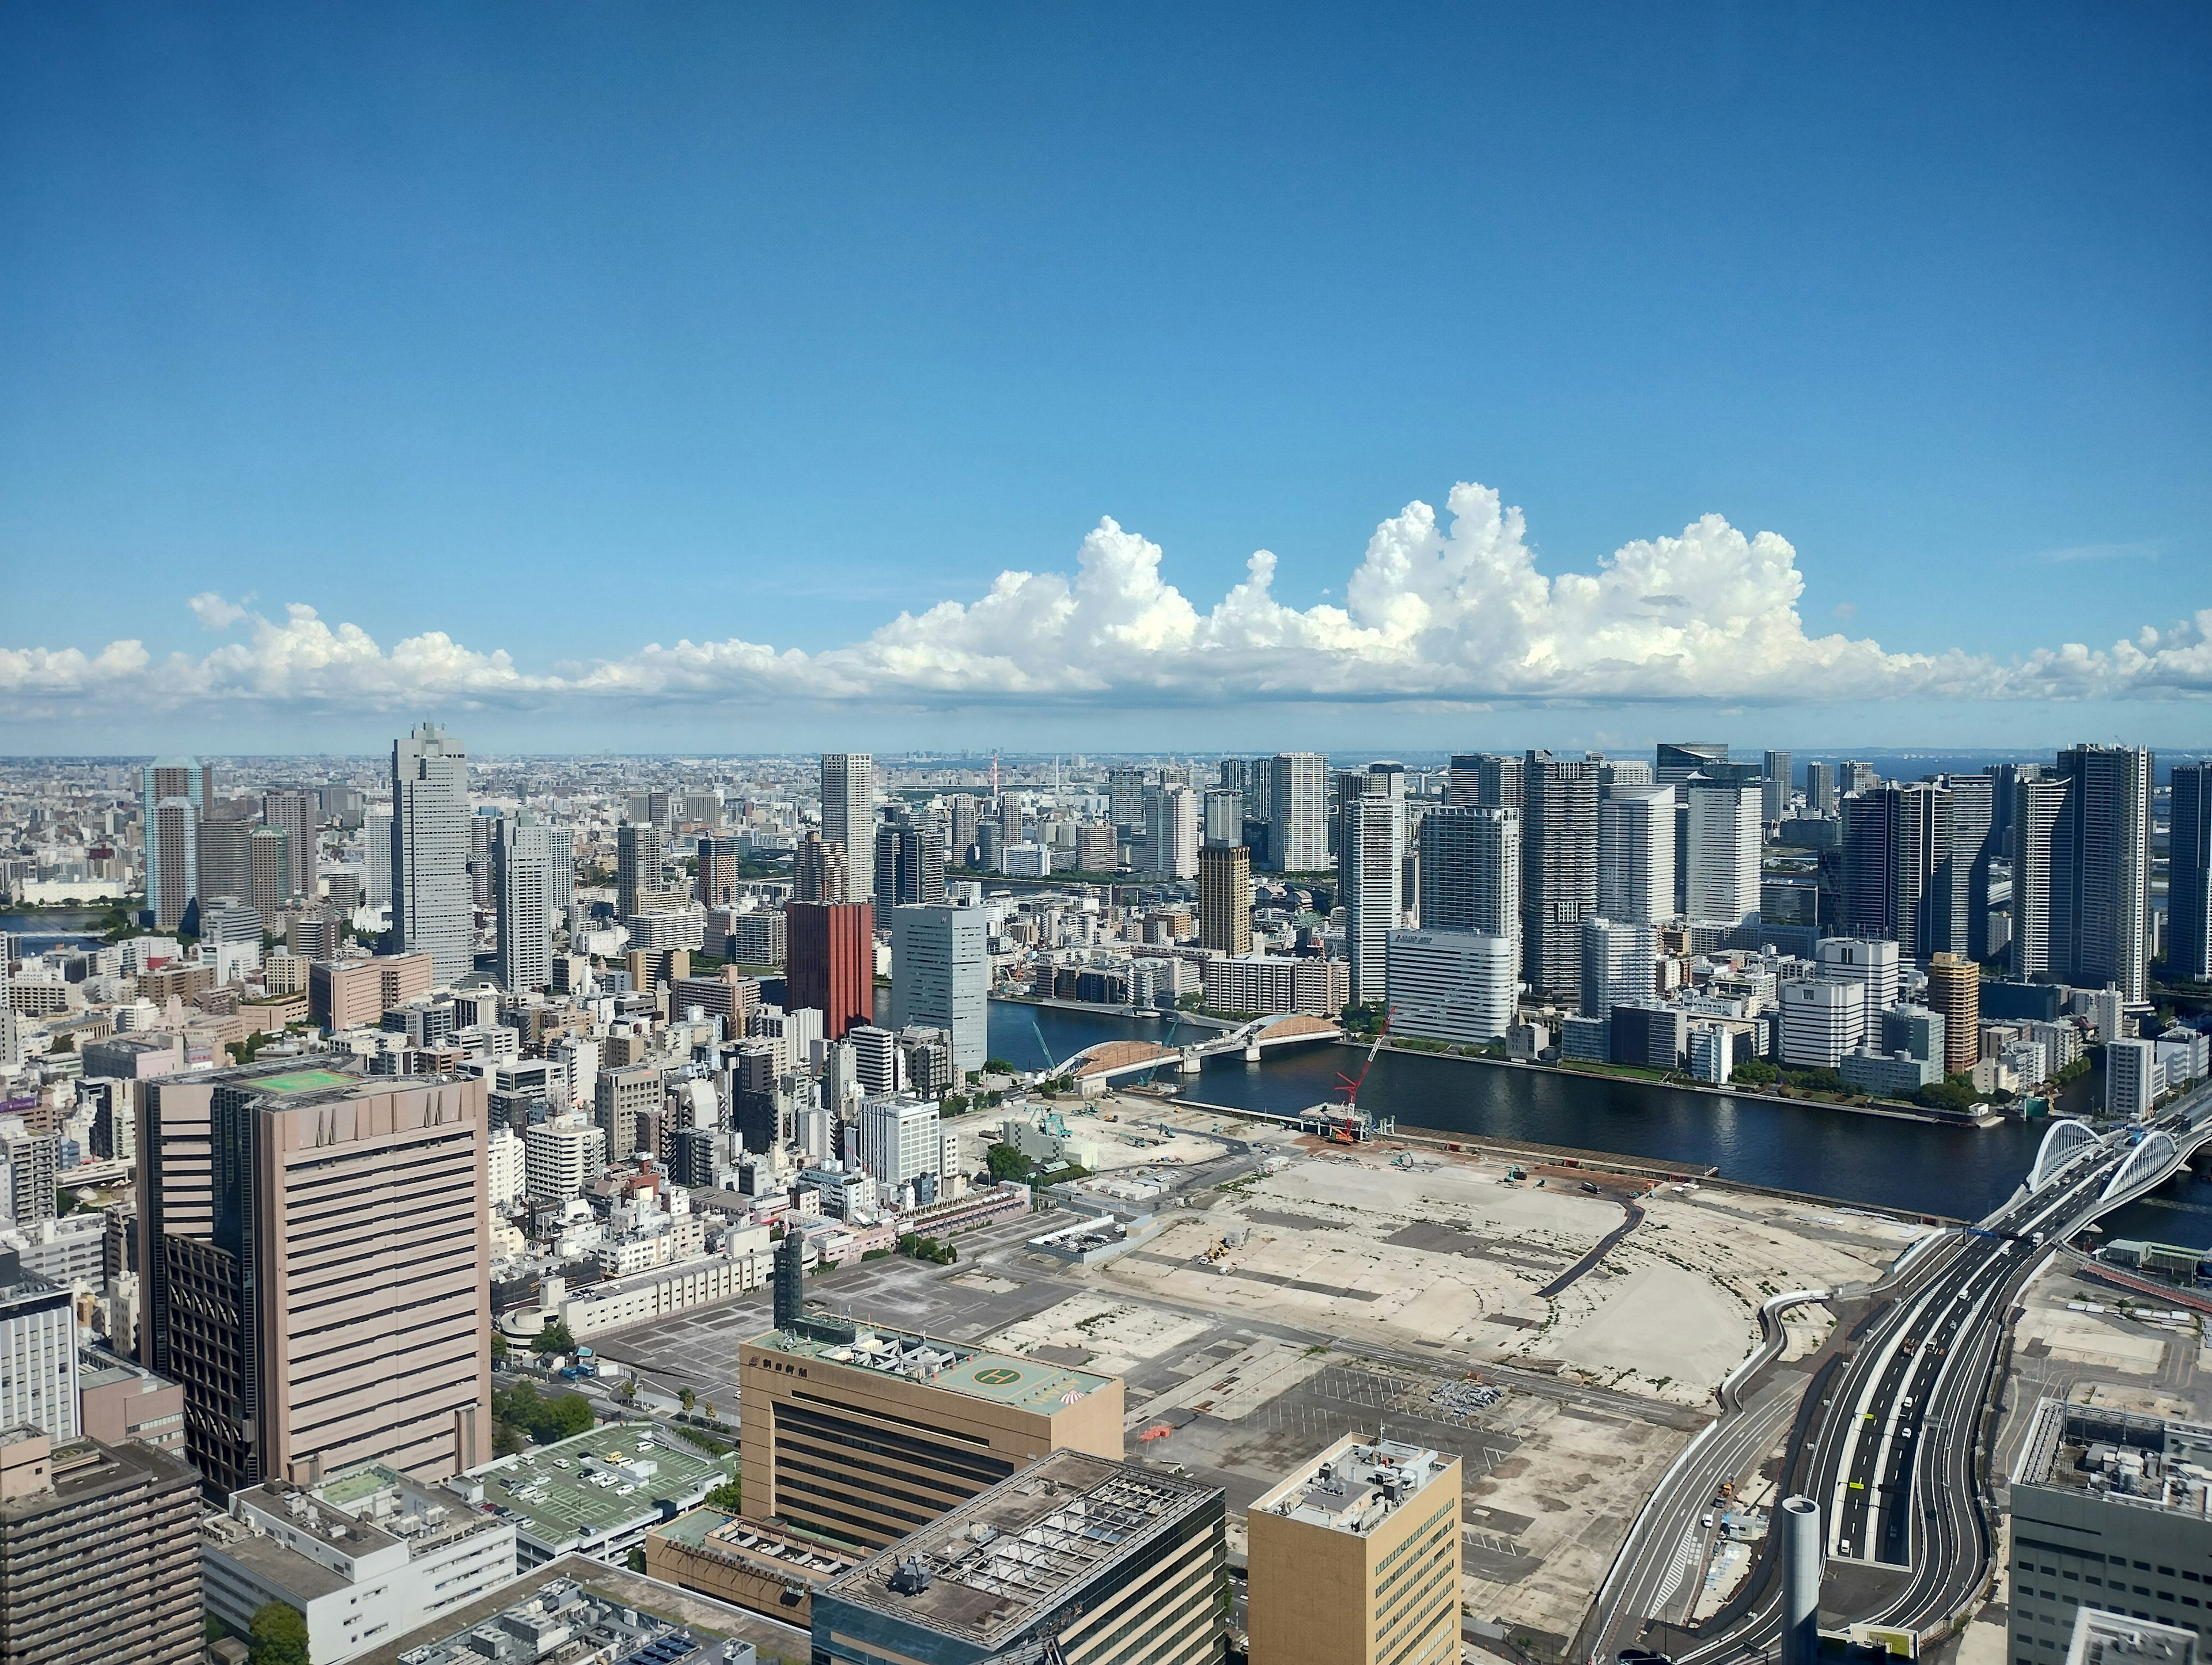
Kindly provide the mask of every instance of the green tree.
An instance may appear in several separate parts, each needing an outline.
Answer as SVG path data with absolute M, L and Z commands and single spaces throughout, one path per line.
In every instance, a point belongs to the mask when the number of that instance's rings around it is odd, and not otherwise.
M 994 1056 L 988 1058 L 983 1067 L 985 1074 L 996 1074 L 1010 1075 L 1019 1073 L 1015 1065 L 1002 1057 Z
M 647 1570 L 645 1553 L 641 1547 L 634 1547 L 628 1552 L 627 1564 L 630 1571 L 642 1575 Z
M 556 1321 L 544 1328 L 532 1339 L 531 1349 L 533 1353 L 541 1356 L 556 1353 L 573 1353 L 578 1345 L 564 1321 Z
M 986 1154 L 988 1169 L 994 1180 L 1026 1181 L 1035 1169 L 1033 1160 L 1015 1146 L 1001 1143 L 993 1145 Z
M 490 1334 L 490 1358 L 495 1364 L 503 1364 L 511 1351 L 504 1334 L 495 1327 Z
M 303 1613 L 288 1604 L 273 1601 L 260 1607 L 253 1615 L 250 1628 L 252 1665 L 310 1665 L 308 1633 Z
M 741 1490 L 739 1480 L 731 1480 L 715 1486 L 708 1492 L 703 1501 L 708 1506 L 729 1514 L 741 1514 Z
M 683 1410 L 689 1414 L 697 1403 L 697 1396 L 695 1389 L 687 1385 L 679 1389 L 678 1398 Z

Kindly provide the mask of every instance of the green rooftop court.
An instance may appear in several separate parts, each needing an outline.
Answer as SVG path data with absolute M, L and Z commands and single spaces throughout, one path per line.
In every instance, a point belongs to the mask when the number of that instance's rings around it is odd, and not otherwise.
M 840 1322 L 813 1317 L 799 1331 L 771 1331 L 753 1339 L 759 1348 L 909 1379 L 1039 1415 L 1048 1416 L 1111 1384 L 1111 1378 L 1028 1358 L 974 1348 L 893 1327 L 854 1323 L 848 1333 Z
M 363 1078 L 323 1069 L 306 1069 L 255 1079 L 253 1085 L 259 1091 L 288 1095 L 344 1087 L 359 1084 Z
M 536 1448 L 474 1470 L 461 1485 L 482 1486 L 482 1502 L 515 1519 L 521 1534 L 555 1553 L 596 1543 L 659 1521 L 664 1502 L 679 1510 L 701 1501 L 707 1492 L 734 1477 L 735 1454 L 717 1461 L 680 1443 L 660 1425 L 639 1421 L 602 1426 L 550 1446 Z

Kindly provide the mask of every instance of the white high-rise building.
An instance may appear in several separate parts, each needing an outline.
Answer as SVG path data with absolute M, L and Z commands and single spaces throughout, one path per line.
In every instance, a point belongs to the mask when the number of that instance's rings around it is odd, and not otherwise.
M 525 1189 L 531 1200 L 556 1205 L 580 1197 L 585 1184 L 597 1177 L 605 1164 L 605 1134 L 584 1115 L 567 1115 L 529 1127 L 523 1136 Z
M 2137 1038 L 2116 1038 L 2106 1041 L 2106 1114 L 2137 1121 L 2148 1116 L 2160 1092 L 2161 1085 L 2154 1043 Z
M 15 1254 L 0 1259 L 0 1408 L 9 1427 L 37 1426 L 57 1441 L 73 1439 L 81 1432 L 78 1363 L 74 1308 L 70 1288 L 23 1269 Z
M 1583 1016 L 1607 1021 L 1614 1006 L 1646 1004 L 1656 998 L 1657 933 L 1649 925 L 1601 917 L 1583 921 L 1581 928 L 1581 981 L 1579 1003 Z
M 1517 811 L 1509 808 L 1451 805 L 1431 810 L 1419 822 L 1418 831 L 1419 921 L 1424 929 L 1495 936 L 1517 940 L 1521 923 L 1520 868 L 1522 836 Z
M 495 1126 L 489 1133 L 487 1145 L 487 1201 L 491 1207 L 501 1210 L 513 1206 L 524 1195 L 526 1184 L 526 1160 L 524 1142 L 508 1126 Z
M 1298 752 L 1277 755 L 1270 767 L 1269 867 L 1274 871 L 1303 872 L 1323 869 L 1328 865 L 1328 760 L 1322 753 Z
M 1869 1024 L 1878 1022 L 1878 1014 L 1898 1003 L 1901 974 L 1899 944 L 1890 939 L 1831 938 L 1820 939 L 1816 951 L 1820 975 L 1826 980 L 1855 981 L 1866 986 L 1865 1012 Z
M 870 1024 L 857 1024 L 848 1030 L 844 1041 L 850 1048 L 853 1085 L 860 1097 L 890 1096 L 900 1091 L 904 1085 L 902 1059 L 894 1031 Z M 834 1053 L 825 1069 L 825 1097 L 831 1098 L 839 1112 L 856 1096 L 845 1091 L 845 1082 L 836 1075 L 837 1060 Z
M 1615 785 L 1598 805 L 1598 912 L 1611 920 L 1655 926 L 1672 917 L 1675 862 L 1676 790 L 1669 786 L 1630 783 Z
M 1782 1018 L 1780 1060 L 1790 1067 L 1838 1069 L 1844 1055 L 1863 1046 L 1867 1029 L 1866 985 L 1856 981 L 1823 980 L 1784 981 L 1778 989 Z
M 1757 782 L 1724 783 L 1693 779 L 1687 787 L 1689 848 L 1686 864 L 1686 911 L 1692 920 L 1735 926 L 1747 923 L 1757 915 L 1759 903 L 1762 788 Z
M 542 988 L 550 986 L 552 933 L 567 903 L 559 869 L 571 861 L 569 843 L 563 829 L 532 811 L 525 811 L 499 818 L 492 831 L 493 891 L 498 932 L 498 973 L 500 983 L 511 992 Z
M 438 725 L 424 724 L 394 743 L 392 758 L 393 806 L 390 848 L 393 933 L 402 952 L 428 951 L 436 984 L 450 985 L 473 969 L 475 933 L 468 864 L 471 847 L 465 750 Z
M 1211 789 L 1204 793 L 1202 831 L 1205 842 L 1209 844 L 1233 846 L 1243 843 L 1244 792 L 1235 789 Z
M 1360 797 L 1350 798 L 1342 806 L 1343 841 L 1339 854 L 1340 901 L 1346 912 L 1346 944 L 1353 1002 L 1384 1001 L 1389 993 L 1388 969 L 1390 938 L 1401 927 L 1405 804 L 1395 797 Z
M 1164 876 L 1189 879 L 1197 876 L 1200 830 L 1200 803 L 1197 793 L 1186 785 L 1147 785 L 1144 791 L 1145 832 L 1151 870 Z
M 915 1098 L 880 1096 L 862 1100 L 854 1139 L 858 1162 L 890 1194 L 895 1196 L 900 1188 L 926 1174 L 935 1176 L 939 1170 L 942 1150 L 939 1111 L 934 1103 Z
M 1517 946 L 1510 936 L 1425 929 L 1394 931 L 1388 944 L 1388 979 L 1393 1032 L 1464 1044 L 1483 1044 L 1503 1037 L 1513 1022 L 1519 988 Z
M 823 842 L 842 846 L 847 853 L 847 901 L 855 902 L 874 899 L 874 781 L 872 754 L 836 753 L 821 756 L 821 834 Z
M 892 1030 L 897 1032 L 914 1024 L 944 1030 L 951 1036 L 956 1076 L 981 1068 L 988 1056 L 988 1002 L 989 985 L 988 914 L 983 908 L 946 905 L 916 905 L 892 908 Z

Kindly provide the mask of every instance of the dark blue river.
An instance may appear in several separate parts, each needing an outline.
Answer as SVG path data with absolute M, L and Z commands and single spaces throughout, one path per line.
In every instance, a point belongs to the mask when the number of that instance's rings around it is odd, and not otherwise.
M 1378 1055 L 1360 1096 L 1363 1107 L 1403 1126 L 1709 1164 L 1736 1181 L 1908 1210 L 1978 1219 L 2008 1198 L 2030 1167 L 2044 1125 L 2009 1122 L 1988 1129 L 1948 1127 L 1653 1086 L 1649 1085 L 1388 1051 Z M 1356 1070 L 1364 1054 L 1341 1045 L 1277 1051 L 1255 1066 L 1235 1058 L 1210 1060 L 1200 1076 L 1184 1079 L 1184 1097 L 1232 1107 L 1291 1112 L 1332 1097 L 1340 1071 Z M 1025 1068 L 1060 1060 L 1101 1039 L 1164 1038 L 1165 1023 L 993 1001 L 989 1027 L 992 1053 Z M 2203 1218 L 2212 1228 L 2212 1194 Z

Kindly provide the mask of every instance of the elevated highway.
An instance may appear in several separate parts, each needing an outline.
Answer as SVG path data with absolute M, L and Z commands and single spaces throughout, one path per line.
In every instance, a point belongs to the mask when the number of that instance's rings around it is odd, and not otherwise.
M 2212 1139 L 2212 1090 L 2200 1089 L 2149 1129 L 2100 1133 L 2076 1121 L 2053 1124 L 2023 1186 L 1978 1225 L 1940 1233 L 1912 1249 L 1878 1285 L 1851 1297 L 1804 1291 L 1770 1303 L 1770 1324 L 1781 1307 L 1826 1297 L 1838 1307 L 1838 1332 L 1821 1354 L 1789 1373 L 1770 1370 L 1764 1346 L 1723 1394 L 1723 1414 L 1681 1455 L 1632 1526 L 1577 1643 L 1588 1659 L 1608 1662 L 1625 1647 L 1654 1648 L 1684 1665 L 1726 1665 L 1759 1657 L 1778 1646 L 1779 1569 L 1771 1538 L 1741 1589 L 1717 1614 L 1693 1626 L 1676 1565 L 1702 1563 L 1711 1536 L 1700 1523 L 1723 1481 L 1741 1482 L 1782 1446 L 1784 1492 L 1801 1492 L 1820 1501 L 1830 1576 L 1823 1608 L 1848 1619 L 1910 1629 L 1930 1643 L 1947 1632 L 1986 1585 L 1994 1517 L 1984 1454 L 2006 1326 L 2021 1289 L 2063 1243 L 2094 1220 L 2160 1185 Z

